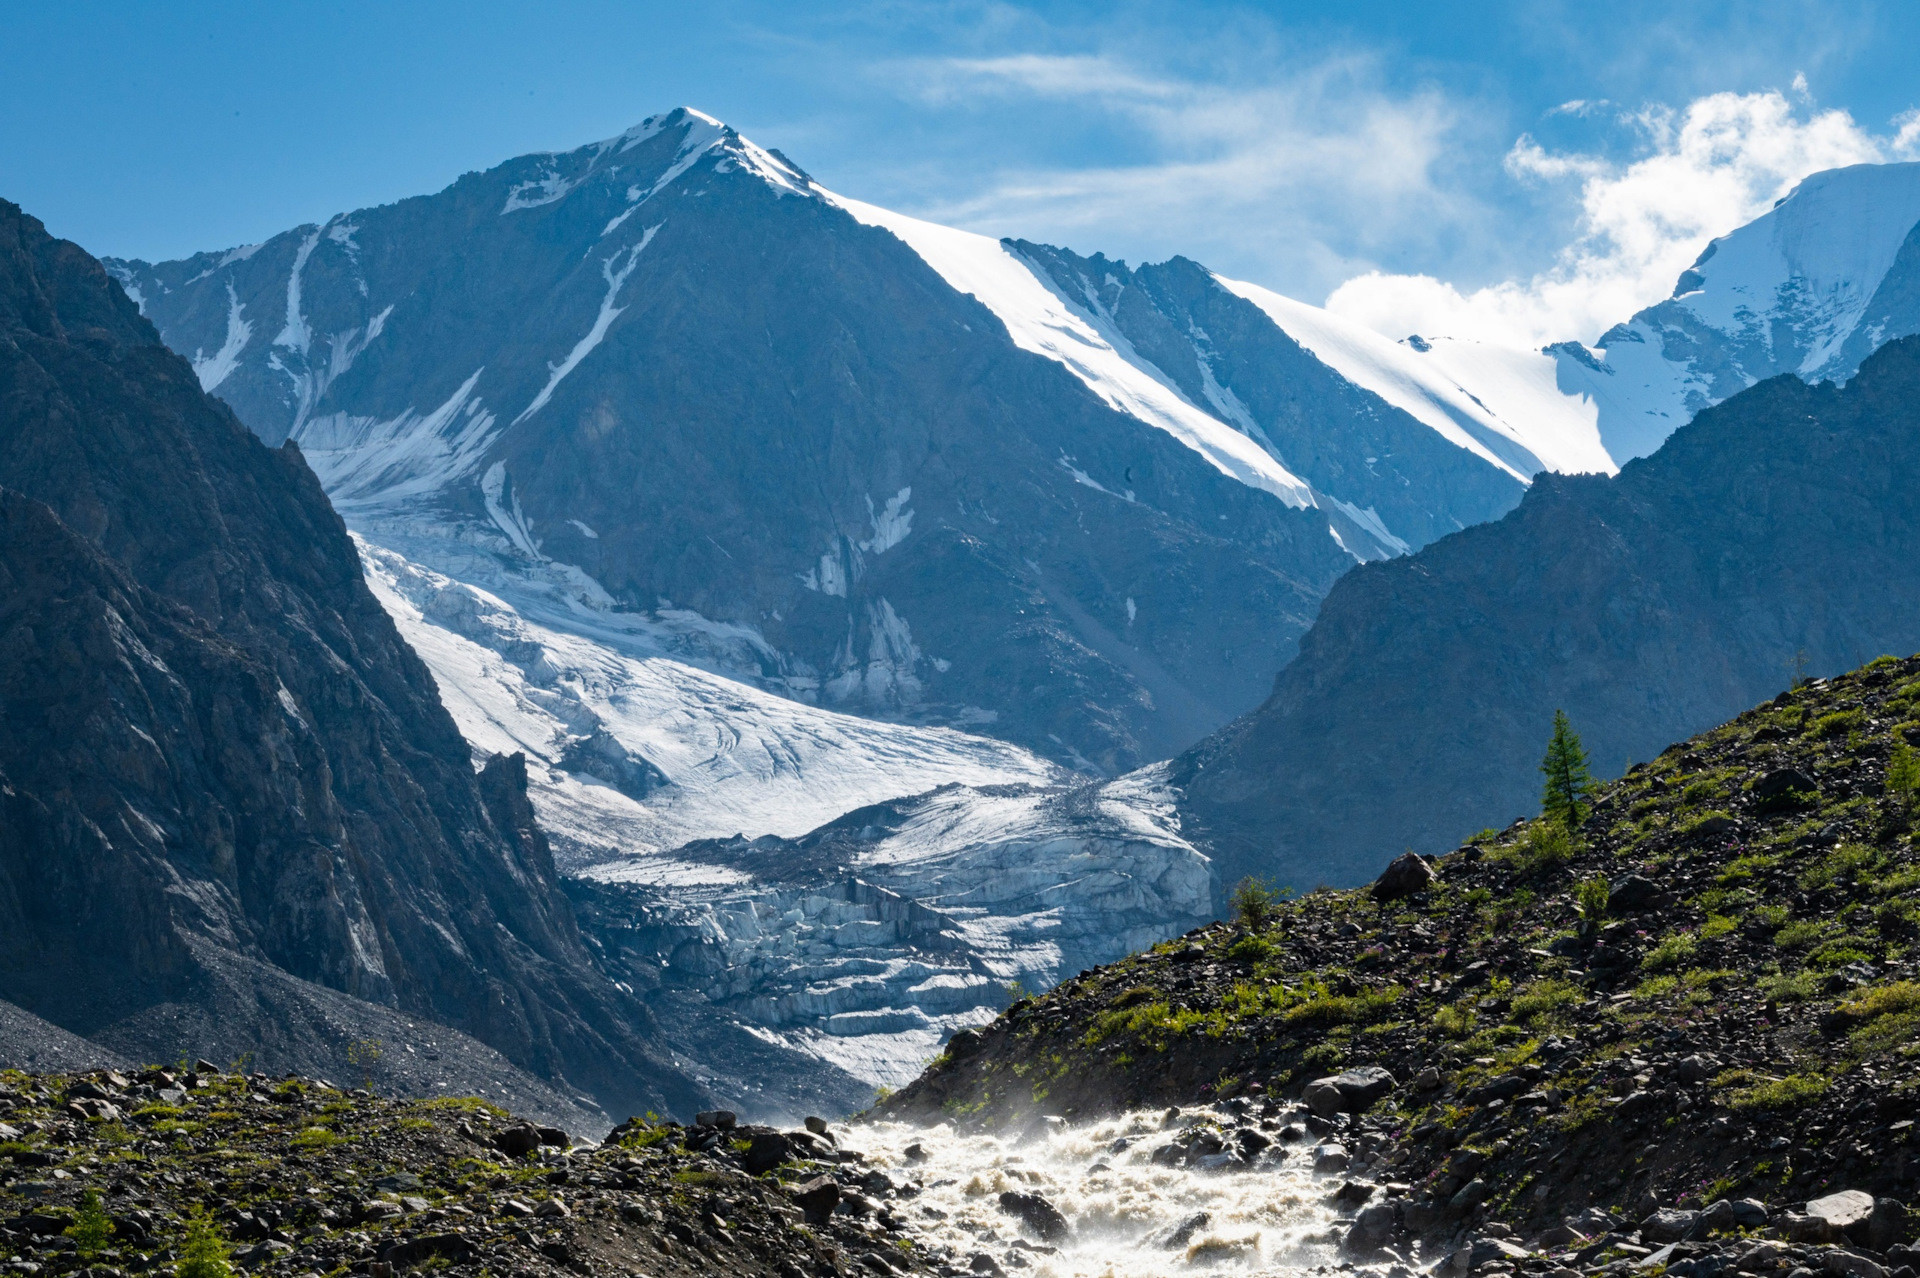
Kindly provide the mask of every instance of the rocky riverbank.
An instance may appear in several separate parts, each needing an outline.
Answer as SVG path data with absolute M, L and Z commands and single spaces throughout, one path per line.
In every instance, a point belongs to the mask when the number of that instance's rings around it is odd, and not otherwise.
M 1348 1249 L 1357 1257 L 1445 1259 L 1458 1272 L 1646 1272 L 1849 1273 L 1879 1278 L 1913 1263 L 1914 1101 L 1920 1085 L 1920 858 L 1913 841 L 1914 774 L 1904 750 L 1920 738 L 1920 660 L 1883 659 L 1849 676 L 1809 683 L 1600 787 L 1590 816 L 1571 838 L 1538 821 L 1484 834 L 1440 859 L 1402 858 L 1371 888 L 1276 901 L 1269 914 L 1210 926 L 1016 1004 L 989 1027 L 957 1036 L 927 1074 L 879 1107 L 884 1117 L 1003 1132 L 1160 1105 L 1216 1107 L 1157 1140 L 1150 1157 L 1227 1175 L 1277 1156 L 1317 1165 L 1346 1191 Z
M 818 1120 L 790 1133 L 736 1125 L 731 1114 L 706 1114 L 696 1126 L 633 1119 L 595 1145 L 471 1099 L 392 1100 L 307 1079 L 224 1073 L 202 1061 L 195 1069 L 66 1075 L 0 1073 L 0 1264 L 11 1278 L 125 1278 L 178 1273 L 194 1220 L 207 1221 L 234 1271 L 288 1278 L 354 1274 L 382 1278 L 415 1269 L 493 1278 L 704 1275 L 778 1276 L 930 1271 L 940 1260 L 923 1252 L 889 1200 L 900 1197 L 887 1176 L 862 1166 L 863 1155 L 839 1148 L 845 1132 Z

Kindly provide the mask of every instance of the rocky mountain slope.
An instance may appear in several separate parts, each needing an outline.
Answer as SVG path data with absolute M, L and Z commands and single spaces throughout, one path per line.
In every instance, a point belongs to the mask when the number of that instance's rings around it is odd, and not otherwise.
M 1405 856 L 1368 889 L 1320 891 L 1204 928 L 1017 1004 L 991 1026 L 957 1037 L 925 1076 L 881 1105 L 881 1114 L 1007 1130 L 1144 1106 L 1213 1104 L 1212 1120 L 1172 1125 L 1149 1149 L 1155 1163 L 1236 1169 L 1275 1147 L 1349 1177 L 1347 1244 L 1357 1252 L 1451 1256 L 1455 1271 L 1615 1271 L 1664 1264 L 1669 1272 L 1770 1274 L 1802 1265 L 1871 1277 L 1914 1263 L 1908 1208 L 1920 1186 L 1908 1115 L 1920 1078 L 1910 1044 L 1920 1013 L 1915 822 L 1920 798 L 1920 659 L 1887 658 L 1838 679 L 1810 681 L 1600 787 L 1574 836 L 1540 818 L 1487 834 L 1438 859 Z M 1286 1114 L 1278 1098 L 1299 1097 L 1311 1113 L 1283 1129 Z
M 592 967 L 528 804 L 522 762 L 500 755 L 479 772 L 424 669 L 366 586 L 351 541 L 295 446 L 270 450 L 209 396 L 93 259 L 8 203 L 0 205 L 0 636 L 0 934 L 0 994 L 29 1011 L 130 1056 L 171 1058 L 184 1049 L 257 1054 L 263 1061 L 329 1068 L 363 1022 L 403 1016 L 443 1022 L 499 1050 L 495 1069 L 543 1076 L 621 1105 L 691 1099 L 695 1089 L 647 1046 L 647 1013 Z
M 1266 705 L 1179 761 L 1173 779 L 1185 786 L 1189 836 L 1208 838 L 1227 882 L 1254 872 L 1300 887 L 1365 879 L 1407 846 L 1427 853 L 1532 808 L 1536 761 L 1557 707 L 1585 734 L 1601 775 L 1611 774 L 1783 687 L 1801 664 L 1818 673 L 1920 645 L 1920 577 L 1912 551 L 1920 532 L 1919 338 L 1885 346 L 1844 386 L 1777 377 L 1710 409 L 1617 477 L 1541 477 L 1514 513 L 1393 562 L 1358 568 L 1337 586 Z

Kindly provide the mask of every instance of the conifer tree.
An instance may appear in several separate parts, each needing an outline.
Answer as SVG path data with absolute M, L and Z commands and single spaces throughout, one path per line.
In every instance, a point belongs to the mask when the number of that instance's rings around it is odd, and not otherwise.
M 1540 769 L 1544 777 L 1542 815 L 1557 820 L 1570 832 L 1577 828 L 1586 816 L 1584 801 L 1593 784 L 1586 755 L 1563 710 L 1555 710 L 1553 733 Z

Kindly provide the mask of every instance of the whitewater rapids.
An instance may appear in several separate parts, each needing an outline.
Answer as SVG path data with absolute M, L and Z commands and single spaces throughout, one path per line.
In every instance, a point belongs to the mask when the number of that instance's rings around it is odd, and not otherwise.
M 1211 1110 L 1189 1108 L 1171 1120 L 1164 1111 L 1138 1112 L 1078 1126 L 1056 1123 L 1027 1135 L 1002 1137 L 899 1123 L 864 1123 L 848 1132 L 849 1141 L 866 1153 L 866 1166 L 882 1170 L 905 1191 L 890 1204 L 928 1245 L 951 1249 L 950 1262 L 965 1271 L 976 1253 L 986 1253 L 1005 1271 L 1040 1278 L 1162 1278 L 1170 1274 L 1288 1275 L 1359 1268 L 1339 1251 L 1352 1215 L 1329 1200 L 1348 1175 L 1312 1172 L 1312 1142 L 1294 1143 L 1277 1162 L 1260 1161 L 1248 1169 L 1211 1172 L 1153 1165 L 1151 1153 L 1183 1129 L 1212 1120 L 1230 1129 L 1236 1120 Z M 1040 1195 L 1066 1216 L 1072 1232 L 1051 1254 L 1017 1218 L 1001 1210 L 999 1195 L 1008 1190 Z M 1410 1278 L 1414 1261 L 1388 1251 L 1369 1258 L 1364 1268 L 1388 1278 Z M 1183 1237 L 1175 1236 L 1204 1212 L 1206 1220 Z M 922 1156 L 910 1160 L 907 1151 L 917 1145 Z

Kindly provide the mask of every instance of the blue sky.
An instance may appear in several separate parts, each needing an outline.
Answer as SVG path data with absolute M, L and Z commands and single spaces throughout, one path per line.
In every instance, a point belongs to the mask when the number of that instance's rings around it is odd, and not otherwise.
M 1373 280 L 1339 294 L 1348 309 L 1390 328 L 1405 314 L 1543 332 L 1597 322 L 1564 296 L 1638 297 L 1729 219 L 1745 220 L 1809 165 L 1915 157 L 1920 7 L 1909 3 L 1383 3 L 860 3 L 446 3 L 140 4 L 72 1 L 9 8 L 0 19 L 0 192 L 95 252 L 157 259 L 249 241 L 343 210 L 437 189 L 464 171 L 609 135 L 668 105 L 693 104 L 786 153 L 834 190 L 938 220 L 1138 260 L 1180 253 L 1317 303 L 1354 275 Z

